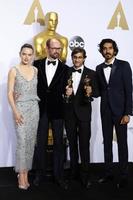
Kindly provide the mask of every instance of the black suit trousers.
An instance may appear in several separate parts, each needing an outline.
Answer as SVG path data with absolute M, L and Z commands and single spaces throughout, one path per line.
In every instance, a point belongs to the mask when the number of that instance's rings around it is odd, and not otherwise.
M 127 125 L 120 125 L 121 117 L 115 116 L 111 113 L 110 107 L 107 107 L 103 114 L 101 118 L 102 118 L 103 140 L 104 138 L 104 156 L 105 162 L 107 169 L 107 175 L 111 173 L 112 173 L 113 152 L 112 150 L 113 134 L 113 127 L 115 127 L 116 137 L 117 135 L 118 153 L 119 164 L 121 176 L 127 176 L 128 166 L 128 154 L 127 135 Z
M 63 120 L 61 119 L 49 119 L 46 113 L 44 113 L 40 119 L 39 125 L 38 129 L 37 142 L 34 155 L 34 165 L 36 169 L 36 170 L 43 171 L 43 172 L 45 176 L 47 165 L 47 145 L 48 139 L 49 123 L 50 121 L 52 130 L 54 142 L 53 147 L 53 165 L 54 177 L 55 179 L 59 179 L 63 178 L 63 166 L 64 162 L 63 149 Z
M 79 148 L 81 163 L 81 168 L 83 173 L 88 173 L 88 168 L 90 160 L 90 153 L 89 149 L 90 145 L 90 139 L 91 135 L 90 126 L 90 121 L 80 121 L 74 114 L 73 117 L 69 120 L 65 120 L 65 126 L 68 139 L 69 143 L 70 151 L 70 161 L 71 169 L 73 173 L 77 171 L 79 158 L 78 150 L 78 146 Z

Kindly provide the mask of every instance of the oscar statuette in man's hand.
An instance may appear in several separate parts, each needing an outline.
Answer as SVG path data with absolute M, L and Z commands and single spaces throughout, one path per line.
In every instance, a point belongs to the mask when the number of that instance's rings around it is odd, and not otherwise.
M 91 83 L 90 84 L 91 80 L 88 76 L 87 74 L 84 80 L 84 87 L 85 97 L 85 101 L 89 101 L 89 102 L 93 101 L 93 99 L 91 95 L 92 94 L 92 90 Z
M 73 91 L 73 88 L 72 83 L 73 85 L 72 74 L 67 81 L 66 92 L 66 93 L 64 97 L 65 101 L 65 103 L 71 103 L 71 99 Z

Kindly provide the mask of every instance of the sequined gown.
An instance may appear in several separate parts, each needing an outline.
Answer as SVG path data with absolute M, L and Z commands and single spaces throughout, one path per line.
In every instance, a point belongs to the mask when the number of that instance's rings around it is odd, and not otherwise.
M 16 150 L 16 154 L 15 171 L 17 172 L 25 170 L 30 170 L 32 167 L 32 163 L 34 150 L 36 139 L 38 125 L 39 117 L 39 110 L 38 103 L 39 99 L 37 95 L 37 74 L 35 68 L 34 70 L 34 74 L 33 78 L 29 81 L 25 79 L 16 67 L 15 66 L 16 72 L 16 76 L 14 92 L 17 94 L 16 103 L 16 105 L 19 111 L 22 115 L 25 122 L 21 125 L 16 125 L 16 135 L 17 139 Z

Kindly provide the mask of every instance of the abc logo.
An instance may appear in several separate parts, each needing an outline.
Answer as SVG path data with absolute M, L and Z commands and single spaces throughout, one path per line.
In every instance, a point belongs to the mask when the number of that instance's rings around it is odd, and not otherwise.
M 84 48 L 85 44 L 83 39 L 79 36 L 74 36 L 69 42 L 69 48 L 72 50 L 77 47 Z

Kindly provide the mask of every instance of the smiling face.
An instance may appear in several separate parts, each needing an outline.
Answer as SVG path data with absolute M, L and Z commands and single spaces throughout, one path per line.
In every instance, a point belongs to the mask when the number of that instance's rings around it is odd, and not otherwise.
M 113 44 L 111 43 L 105 43 L 103 46 L 102 50 L 102 54 L 105 59 L 106 62 L 109 62 L 115 57 L 116 53 L 113 47 Z
M 78 69 L 79 68 L 84 64 L 85 59 L 82 52 L 78 52 L 80 53 L 77 53 L 72 56 L 72 60 L 75 67 L 76 68 Z

